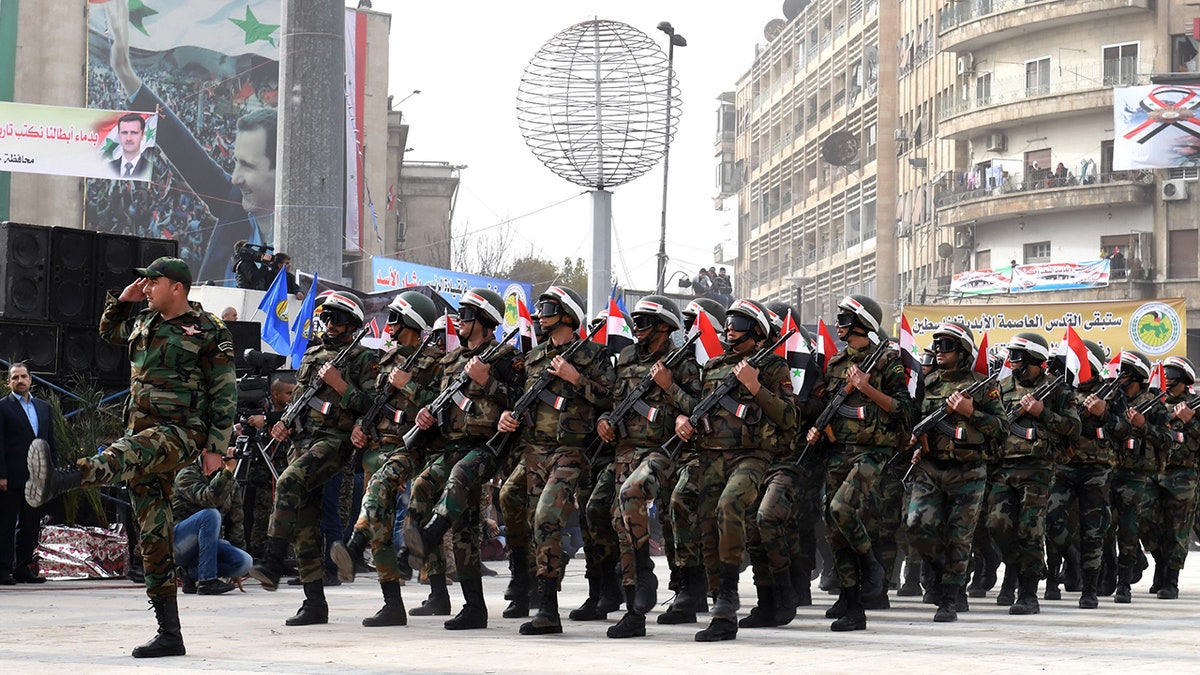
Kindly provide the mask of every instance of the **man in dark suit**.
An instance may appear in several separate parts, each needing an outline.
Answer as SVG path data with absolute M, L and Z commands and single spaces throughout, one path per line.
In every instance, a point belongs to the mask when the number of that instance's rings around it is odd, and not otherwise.
M 0 399 L 0 585 L 12 585 L 16 583 L 43 583 L 45 578 L 38 576 L 34 561 L 34 553 L 37 546 L 41 509 L 29 506 L 25 500 L 24 489 L 28 478 L 27 452 L 32 441 L 36 438 L 47 440 L 53 456 L 54 439 L 50 405 L 46 401 L 33 397 L 30 393 L 32 381 L 27 366 L 15 362 L 9 368 L 7 381 L 12 394 Z
M 146 121 L 139 113 L 129 113 L 119 118 L 117 126 L 118 138 L 121 151 L 120 156 L 110 161 L 110 167 L 115 177 L 133 180 L 150 180 L 150 163 L 149 158 L 143 150 Z

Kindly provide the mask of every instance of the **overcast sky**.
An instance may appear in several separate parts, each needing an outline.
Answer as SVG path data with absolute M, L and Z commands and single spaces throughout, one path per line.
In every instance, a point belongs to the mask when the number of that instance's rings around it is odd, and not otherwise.
M 712 199 L 716 193 L 714 149 L 717 95 L 731 90 L 753 62 L 755 44 L 764 42 L 763 28 L 770 19 L 782 17 L 781 0 L 718 3 L 705 0 L 521 0 L 517 2 L 374 0 L 373 9 L 391 14 L 389 91 L 398 102 L 416 88 L 422 91 L 399 106 L 410 126 L 408 160 L 444 161 L 469 167 L 463 171 L 453 233 L 477 232 L 534 211 L 541 212 L 512 222 L 512 251 L 519 256 L 530 250 L 549 259 L 590 256 L 590 201 L 581 188 L 558 177 L 540 163 L 526 147 L 516 119 L 515 100 L 521 76 L 538 49 L 554 35 L 579 22 L 596 18 L 624 22 L 641 30 L 666 49 L 666 36 L 655 28 L 660 21 L 670 21 L 689 44 L 675 51 L 675 68 L 681 91 L 681 122 L 671 146 L 667 238 L 668 274 L 680 269 L 694 275 L 697 266 L 713 266 L 712 247 L 729 234 L 718 227 Z M 640 289 L 654 288 L 660 227 L 662 163 L 639 178 L 613 190 L 614 270 L 623 286 Z

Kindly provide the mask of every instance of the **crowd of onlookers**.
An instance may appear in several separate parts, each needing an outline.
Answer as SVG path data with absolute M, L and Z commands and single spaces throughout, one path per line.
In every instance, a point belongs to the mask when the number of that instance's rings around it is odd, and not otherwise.
M 701 267 L 695 276 L 689 281 L 693 294 L 698 297 L 708 297 L 727 305 L 733 301 L 732 292 L 732 282 L 723 266 L 719 270 L 715 267 L 705 268 Z

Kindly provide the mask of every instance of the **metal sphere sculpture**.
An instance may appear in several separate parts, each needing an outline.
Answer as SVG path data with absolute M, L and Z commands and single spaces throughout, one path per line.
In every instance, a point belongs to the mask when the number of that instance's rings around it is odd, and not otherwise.
M 672 83 L 667 56 L 648 35 L 627 24 L 603 19 L 581 22 L 559 33 L 540 48 L 524 71 L 517 98 L 518 122 L 529 149 L 549 168 L 567 181 L 592 189 L 601 190 L 621 185 L 643 175 L 662 158 L 668 139 L 673 135 L 679 119 L 679 105 L 671 105 L 671 99 L 677 99 L 678 87 L 670 91 Z

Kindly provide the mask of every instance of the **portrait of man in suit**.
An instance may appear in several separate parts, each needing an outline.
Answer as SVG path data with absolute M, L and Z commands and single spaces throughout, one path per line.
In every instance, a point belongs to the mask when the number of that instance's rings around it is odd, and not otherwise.
M 143 152 L 146 122 L 142 115 L 135 113 L 129 113 L 118 119 L 117 130 L 121 155 L 109 162 L 114 176 L 125 179 L 136 180 L 149 180 L 151 168 L 150 158 Z
M 15 362 L 8 369 L 7 380 L 11 393 L 0 400 L 0 585 L 12 585 L 18 583 L 41 583 L 46 580 L 38 574 L 33 556 L 38 542 L 41 509 L 29 506 L 25 498 L 25 484 L 28 478 L 27 453 L 31 443 L 36 437 L 46 440 L 53 452 L 55 447 L 50 405 L 45 401 L 31 395 L 32 379 L 27 366 Z

